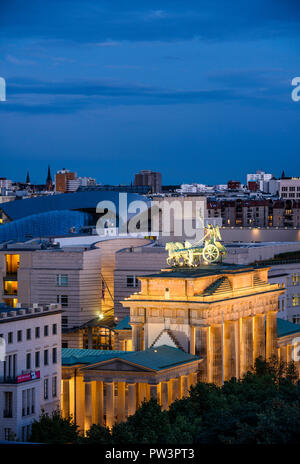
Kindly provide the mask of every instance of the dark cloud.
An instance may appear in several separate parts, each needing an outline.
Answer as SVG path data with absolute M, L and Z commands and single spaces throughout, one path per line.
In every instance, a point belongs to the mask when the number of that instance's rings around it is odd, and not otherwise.
M 277 83 L 272 85 L 268 84 L 264 77 L 264 73 L 256 73 L 252 72 L 247 73 L 237 72 L 229 72 L 216 76 L 208 76 L 209 86 L 203 89 L 186 90 L 166 89 L 135 84 L 128 85 L 97 81 L 78 81 L 48 82 L 25 78 L 13 78 L 7 84 L 7 103 L 0 105 L 0 111 L 38 113 L 72 113 L 87 109 L 96 109 L 105 106 L 131 106 L 196 104 L 230 102 L 240 102 L 260 105 L 271 102 L 272 98 L 279 100 L 288 101 L 290 94 L 290 87 L 288 82 L 283 81 L 282 85 Z

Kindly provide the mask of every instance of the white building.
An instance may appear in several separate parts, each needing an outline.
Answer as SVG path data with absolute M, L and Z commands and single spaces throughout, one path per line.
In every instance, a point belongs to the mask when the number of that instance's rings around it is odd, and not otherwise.
M 1 304 L 0 309 L 0 441 L 10 440 L 27 441 L 29 437 L 33 421 L 38 419 L 42 410 L 49 413 L 60 408 L 61 380 L 61 305 L 40 306 L 36 305 L 32 308 L 11 308 Z
M 300 178 L 298 177 L 291 177 L 293 178 L 288 178 L 280 179 L 280 185 L 279 194 L 280 198 L 284 199 L 299 200 L 300 198 Z

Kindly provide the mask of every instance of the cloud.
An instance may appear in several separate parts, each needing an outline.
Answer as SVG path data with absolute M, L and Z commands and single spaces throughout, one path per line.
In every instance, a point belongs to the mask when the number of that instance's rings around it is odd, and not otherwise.
M 17 65 L 23 66 L 27 66 L 36 64 L 36 62 L 34 61 L 29 60 L 25 59 L 20 59 L 16 57 L 11 55 L 7 55 L 5 59 L 6 59 L 7 62 Z
M 175 89 L 166 89 L 136 84 L 125 84 L 107 81 L 76 81 L 48 82 L 25 78 L 17 78 L 7 81 L 7 101 L 4 105 L 0 105 L 0 111 L 38 113 L 72 113 L 88 109 L 93 110 L 103 107 L 116 106 L 131 106 L 135 105 L 144 106 L 195 104 L 224 103 L 239 103 L 255 105 L 276 105 L 289 102 L 290 86 L 284 82 L 269 84 L 265 81 L 257 80 L 256 86 L 236 85 L 237 76 L 233 75 L 233 81 L 229 80 L 229 72 L 224 82 L 219 82 L 214 85 L 209 81 L 206 88 L 189 90 Z
M 51 0 L 52 8 L 46 8 L 45 3 L 38 0 L 27 2 L 23 0 L 12 0 L 1 7 L 0 34 L 6 40 L 10 38 L 31 38 L 52 40 L 54 39 L 84 43 L 94 43 L 104 47 L 115 46 L 123 41 L 173 41 L 190 40 L 197 37 L 201 40 L 217 41 L 234 40 L 256 40 L 262 38 L 299 37 L 300 2 L 295 0 L 284 1 L 280 0 L 254 0 L 250 2 L 246 0 L 229 0 L 225 2 L 220 0 L 191 0 L 187 2 L 179 0 L 164 0 L 162 9 L 162 2 L 158 0 L 141 2 L 137 0 L 126 2 L 122 0 L 101 0 Z

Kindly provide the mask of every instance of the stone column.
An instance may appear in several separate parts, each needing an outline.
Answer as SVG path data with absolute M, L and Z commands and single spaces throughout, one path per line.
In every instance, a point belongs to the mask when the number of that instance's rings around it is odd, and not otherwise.
M 115 421 L 115 409 L 114 386 L 114 382 L 105 382 L 106 394 L 106 426 L 110 428 L 114 425 Z
M 172 382 L 172 402 L 174 402 L 177 398 L 178 400 L 179 394 L 179 379 L 177 378 L 173 379 L 172 378 L 171 384 Z
M 180 388 L 179 392 L 180 398 L 186 397 L 189 396 L 188 379 L 188 375 L 184 375 L 180 377 L 180 383 L 179 381 Z
M 142 323 L 130 323 L 130 324 L 132 327 L 132 341 L 133 351 L 141 351 L 143 348 L 143 337 L 142 333 L 143 325 Z
M 103 425 L 104 423 L 104 415 L 103 394 L 103 381 L 93 381 L 92 384 L 92 423 Z
M 279 357 L 280 361 L 286 363 L 287 361 L 287 347 L 286 345 L 284 346 L 280 346 L 279 351 Z
M 161 405 L 163 410 L 167 410 L 168 408 L 169 403 L 168 394 L 168 383 L 167 381 L 163 381 L 162 383 L 161 381 Z
M 118 395 L 117 414 L 117 421 L 118 423 L 123 422 L 126 420 L 125 407 L 125 382 L 118 382 Z
M 188 379 L 189 389 L 191 386 L 195 386 L 197 383 L 197 373 L 190 373 L 188 377 Z
M 253 366 L 253 317 L 241 317 L 240 338 L 240 360 L 241 364 L 240 369 L 240 376 L 245 375 Z
M 194 326 L 190 326 L 190 354 L 196 355 L 195 354 L 195 348 L 196 350 L 195 343 L 195 335 L 196 337 L 195 331 L 196 333 L 196 328 Z
M 147 401 L 147 384 L 145 383 L 138 383 L 138 403 L 139 407 L 141 405 L 143 401 Z
M 63 379 L 62 382 L 62 416 L 65 418 L 69 417 L 70 414 L 69 409 L 69 400 L 70 402 L 69 393 L 69 380 L 67 379 Z
M 212 382 L 218 385 L 222 384 L 222 324 L 216 324 L 211 326 L 211 352 L 212 374 Z
M 84 429 L 85 431 L 89 430 L 92 424 L 92 389 L 91 382 L 85 382 L 85 414 Z
M 263 314 L 257 314 L 259 315 L 254 316 L 254 332 L 253 337 L 254 341 L 253 352 L 253 358 L 254 364 L 256 359 L 256 358 L 261 357 L 265 360 L 266 354 L 266 348 L 265 325 L 265 315 Z
M 75 382 L 76 386 L 76 422 L 78 426 L 80 431 L 84 431 L 85 421 L 85 383 L 82 376 L 76 376 Z
M 266 360 L 268 361 L 272 359 L 273 358 L 277 358 L 277 311 L 270 311 L 267 313 L 266 332 Z
M 134 383 L 129 383 L 128 386 L 128 416 L 129 416 L 133 415 L 136 411 L 136 384 Z
M 236 377 L 236 368 L 237 358 L 236 354 L 235 331 L 235 321 L 226 321 L 224 324 L 223 355 L 224 353 L 224 380 L 229 380 L 233 377 Z
M 236 371 L 235 375 L 237 379 L 240 378 L 240 333 L 240 328 L 241 324 L 240 319 L 236 319 L 238 320 L 233 321 L 234 326 L 235 338 L 235 342 L 236 362 Z
M 69 381 L 69 414 L 75 421 L 75 377 L 73 376 Z
M 201 362 L 199 364 L 199 377 L 201 382 L 209 382 L 209 361 L 210 363 L 209 356 L 210 358 L 209 341 L 210 331 L 209 327 L 197 327 L 195 337 L 195 354 L 202 358 Z

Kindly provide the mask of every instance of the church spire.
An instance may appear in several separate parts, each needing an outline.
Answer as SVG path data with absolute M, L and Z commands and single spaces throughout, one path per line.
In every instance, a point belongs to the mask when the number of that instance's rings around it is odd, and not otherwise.
M 29 171 L 27 171 L 26 182 L 26 184 L 30 184 L 30 180 Z
M 46 182 L 46 187 L 48 191 L 51 191 L 53 187 L 53 184 L 51 174 L 50 166 L 48 164 L 48 172 Z

